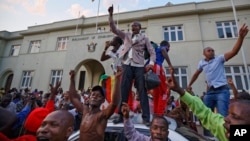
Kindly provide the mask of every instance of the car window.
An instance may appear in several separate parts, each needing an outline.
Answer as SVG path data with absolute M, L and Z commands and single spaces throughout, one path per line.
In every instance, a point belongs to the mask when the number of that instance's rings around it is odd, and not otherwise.
M 123 132 L 123 128 L 117 127 L 107 127 L 105 131 L 105 134 L 104 141 L 127 141 L 127 140 L 124 135 Z

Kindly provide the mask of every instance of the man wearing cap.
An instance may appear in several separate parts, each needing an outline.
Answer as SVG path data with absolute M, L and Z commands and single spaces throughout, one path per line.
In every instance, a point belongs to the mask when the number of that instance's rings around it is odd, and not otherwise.
M 71 101 L 78 111 L 82 113 L 82 121 L 80 127 L 80 141 L 86 141 L 84 140 L 93 141 L 99 141 L 104 140 L 104 135 L 105 129 L 107 125 L 107 122 L 110 117 L 114 112 L 120 100 L 120 79 L 121 73 L 119 70 L 116 74 L 115 79 L 115 87 L 113 93 L 112 99 L 106 109 L 102 110 L 100 110 L 100 108 L 101 104 L 105 102 L 105 95 L 104 91 L 102 87 L 97 85 L 93 87 L 90 95 L 88 100 L 86 100 L 83 105 L 80 100 L 80 95 L 78 95 L 75 86 L 75 73 L 74 71 L 70 71 L 70 84 L 69 89 L 70 99 Z

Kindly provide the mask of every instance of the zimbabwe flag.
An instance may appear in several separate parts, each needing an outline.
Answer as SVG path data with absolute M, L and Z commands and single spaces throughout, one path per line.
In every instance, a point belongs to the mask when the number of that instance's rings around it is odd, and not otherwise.
M 114 76 L 109 76 L 105 74 L 103 74 L 100 78 L 99 85 L 102 86 L 105 92 L 107 102 L 110 103 L 112 98 L 112 94 L 114 87 L 115 80 Z
M 111 76 L 104 74 L 102 75 L 101 75 L 99 83 L 100 86 L 102 86 L 105 92 L 107 102 L 110 103 L 112 99 L 113 92 L 115 83 L 115 76 Z M 129 107 L 132 109 L 134 108 L 132 108 L 133 106 L 133 98 L 134 96 L 132 94 L 132 89 L 129 93 L 128 102 Z

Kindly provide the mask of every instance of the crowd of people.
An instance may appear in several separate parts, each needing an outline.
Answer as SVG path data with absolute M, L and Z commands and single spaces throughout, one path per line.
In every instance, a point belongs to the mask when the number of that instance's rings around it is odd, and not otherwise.
M 106 83 L 104 82 L 80 93 L 75 89 L 75 70 L 69 71 L 69 80 L 70 84 L 67 91 L 63 91 L 59 82 L 54 86 L 50 85 L 50 93 L 45 93 L 37 90 L 31 91 L 27 89 L 20 91 L 14 88 L 7 92 L 1 89 L 0 98 L 0 141 L 42 141 L 46 140 L 57 141 L 66 141 L 74 131 L 80 130 L 79 141 L 91 141 L 104 140 L 105 130 L 108 120 L 115 114 L 117 115 L 112 122 L 115 124 L 123 122 L 124 128 L 124 134 L 128 140 L 135 141 L 159 140 L 166 141 L 169 133 L 169 123 L 165 117 L 166 116 L 170 117 L 176 120 L 178 126 L 184 126 L 196 132 L 198 132 L 193 122 L 193 114 L 198 118 L 205 130 L 204 135 L 216 137 L 220 141 L 227 141 L 230 137 L 230 125 L 245 124 L 250 124 L 250 108 L 250 95 L 245 91 L 239 93 L 231 79 L 227 79 L 224 72 L 224 63 L 234 57 L 238 53 L 245 38 L 249 30 L 245 24 L 240 28 L 237 41 L 231 50 L 221 55 L 216 56 L 213 47 L 205 47 L 202 54 L 206 57 L 200 61 L 197 68 L 188 85 L 186 90 L 180 87 L 174 75 L 174 68 L 168 55 L 170 48 L 170 44 L 164 40 L 159 45 L 150 40 L 144 34 L 140 33 L 141 25 L 139 21 L 134 21 L 131 26 L 132 32 L 125 32 L 117 28 L 113 19 L 113 6 L 108 8 L 109 16 L 109 23 L 111 31 L 117 35 L 111 41 L 107 41 L 100 60 L 105 61 L 111 58 L 113 59 L 111 66 L 113 71 L 115 84 L 112 90 L 112 95 L 103 109 L 102 105 L 107 101 L 107 90 Z M 203 71 L 206 77 L 207 88 L 202 99 L 193 95 L 192 86 L 195 81 Z M 147 136 L 142 134 L 134 128 L 133 122 L 130 118 L 130 111 L 137 113 L 141 113 L 142 123 L 149 127 L 151 136 Z M 161 82 L 160 85 L 152 89 L 145 87 L 145 81 L 144 73 L 152 70 L 159 78 Z M 165 59 L 169 67 L 170 76 L 168 79 L 162 65 Z M 171 94 L 171 90 L 179 94 L 180 103 L 176 103 L 175 99 Z M 230 101 L 230 86 L 233 91 L 234 99 Z M 154 115 L 150 122 L 150 118 L 152 114 Z M 145 52 L 149 54 L 145 58 Z M 109 49 L 110 45 L 114 48 Z M 134 93 L 133 86 L 136 90 Z

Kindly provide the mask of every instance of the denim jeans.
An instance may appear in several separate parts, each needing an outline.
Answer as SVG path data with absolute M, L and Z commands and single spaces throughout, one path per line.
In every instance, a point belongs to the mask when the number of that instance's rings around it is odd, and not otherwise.
M 121 83 L 121 101 L 119 105 L 119 114 L 121 114 L 121 110 L 122 102 L 128 103 L 129 92 L 131 88 L 133 79 L 135 80 L 135 85 L 138 92 L 141 106 L 142 110 L 142 119 L 145 121 L 149 122 L 150 119 L 149 104 L 147 93 L 145 86 L 144 69 L 144 67 L 135 67 L 128 65 L 123 65 L 123 71 Z
M 230 95 L 229 88 L 227 86 L 223 86 L 223 87 L 215 89 L 209 89 L 207 93 L 205 95 L 203 100 L 205 105 L 211 109 L 213 112 L 215 107 L 216 107 L 218 112 L 219 113 L 225 117 L 228 113 L 229 103 Z M 210 132 L 206 129 L 204 127 L 204 132 L 203 132 L 205 136 L 212 136 Z
M 205 93 L 204 99 L 204 103 L 207 107 L 211 108 L 211 109 L 213 112 L 215 107 L 216 107 L 218 112 L 219 113 L 225 117 L 226 115 L 227 117 L 228 112 L 230 96 L 230 94 L 228 86 L 224 86 L 221 88 L 214 89 L 210 90 L 210 88 L 206 94 Z

